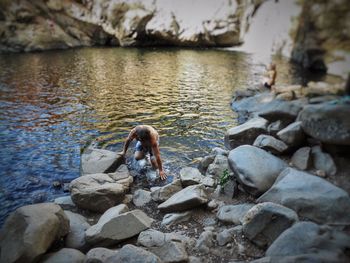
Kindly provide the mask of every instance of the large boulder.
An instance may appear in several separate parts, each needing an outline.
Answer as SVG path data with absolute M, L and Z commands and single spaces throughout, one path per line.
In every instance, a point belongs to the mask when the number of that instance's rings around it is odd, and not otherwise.
M 186 187 L 190 185 L 199 184 L 201 181 L 203 177 L 203 176 L 197 168 L 187 167 L 185 167 L 180 170 L 180 179 L 183 187 Z
M 259 135 L 254 142 L 253 145 L 254 146 L 261 148 L 265 150 L 269 151 L 274 154 L 280 154 L 284 152 L 288 149 L 288 147 L 284 142 L 273 137 L 269 135 Z
M 64 211 L 69 220 L 70 226 L 70 230 L 68 235 L 66 236 L 65 241 L 65 246 L 68 248 L 72 248 L 83 251 L 87 249 L 88 248 L 85 239 L 85 232 L 90 226 L 90 225 L 87 221 L 87 220 L 84 216 L 74 213 L 70 211 Z
M 243 144 L 253 144 L 253 143 L 257 136 L 259 136 L 259 135 L 267 132 L 267 126 L 268 122 L 266 119 L 257 117 L 250 120 L 241 125 L 232 128 L 227 131 L 224 139 L 226 148 L 231 149 L 235 148 Z
M 151 190 L 151 196 L 154 201 L 159 202 L 163 202 L 170 198 L 173 195 L 178 192 L 182 190 L 182 185 L 180 180 L 174 180 L 173 182 L 162 187 L 152 187 Z
M 120 214 L 98 223 L 86 230 L 86 239 L 88 243 L 92 245 L 96 245 L 107 246 L 119 243 L 124 240 L 132 237 L 139 234 L 140 232 L 149 228 L 153 221 L 154 220 L 146 215 L 143 211 L 139 210 L 132 210 L 132 211 Z
M 208 202 L 208 198 L 207 194 L 203 185 L 192 185 L 194 186 L 189 186 L 171 196 L 168 200 L 162 203 L 157 208 L 163 212 L 173 212 L 187 210 L 207 203 Z
M 108 258 L 105 262 L 106 263 L 114 263 L 118 262 L 129 263 L 161 263 L 162 261 L 161 259 L 154 254 L 139 247 L 137 247 L 133 245 L 128 244 L 128 245 L 123 246 L 121 250 L 115 255 Z
M 261 149 L 253 146 L 247 145 L 243 145 L 231 151 L 229 155 L 229 164 L 234 174 L 238 181 L 243 187 L 245 190 L 254 195 L 258 195 L 263 193 L 270 188 L 281 171 L 285 169 L 287 165 L 284 161 Z
M 278 138 L 285 142 L 287 144 L 291 146 L 297 146 L 301 144 L 302 144 L 306 137 L 301 126 L 301 122 L 295 122 L 293 123 L 292 123 L 277 133 Z
M 275 99 L 261 108 L 258 114 L 259 116 L 264 118 L 272 122 L 279 120 L 280 120 L 284 123 L 291 123 L 297 118 L 298 114 L 302 109 L 304 105 L 304 102 L 299 100 L 295 101 L 289 101 L 279 100 Z
M 52 203 L 44 203 L 25 206 L 19 208 L 8 217 L 0 233 L 0 247 L 1 251 L 0 258 L 0 262 L 8 263 L 15 262 L 32 262 L 36 260 L 49 249 L 52 244 L 64 236 L 69 233 L 69 220 L 60 206 Z
M 258 199 L 258 202 L 274 202 L 290 208 L 297 212 L 299 216 L 308 218 L 320 223 L 335 225 L 350 225 L 350 200 L 349 196 L 346 192 L 327 181 L 321 178 L 308 173 L 299 171 L 291 168 L 287 168 L 280 174 L 275 183 L 269 190 Z
M 298 217 L 296 213 L 292 210 L 286 207 L 274 203 L 268 202 L 258 204 L 251 208 L 245 215 L 243 219 L 243 231 L 244 235 L 254 243 L 261 247 L 269 246 L 281 233 L 287 229 L 296 222 L 298 221 Z
M 331 253 L 334 257 L 334 262 L 349 262 L 343 260 L 347 258 L 344 251 L 350 248 L 350 237 L 344 233 L 336 230 L 324 225 L 320 226 L 312 222 L 300 222 L 295 224 L 290 228 L 283 232 L 271 245 L 266 252 L 266 256 L 273 257 L 282 257 L 313 254 L 318 255 L 327 254 Z M 330 262 L 328 261 L 310 261 L 313 262 Z M 310 262 L 308 261 L 295 261 L 298 262 Z
M 118 153 L 102 149 L 88 148 L 81 156 L 81 175 L 92 174 L 103 173 L 114 172 L 120 165 L 124 163 L 124 157 Z
M 339 104 L 325 103 L 318 105 L 310 105 L 304 108 L 299 114 L 298 118 L 301 122 L 302 127 L 305 133 L 312 137 L 321 141 L 329 144 L 350 145 L 350 108 L 349 104 L 343 103 L 345 104 L 337 103 Z
M 85 263 L 104 263 L 108 258 L 116 255 L 117 253 L 117 251 L 101 247 L 97 247 L 88 251 L 87 255 L 86 253 L 86 258 L 84 262 Z
M 85 259 L 85 255 L 81 252 L 78 250 L 70 248 L 63 248 L 58 251 L 59 252 L 50 253 L 44 256 L 40 263 L 67 263 L 65 262 L 74 263 L 84 263 Z
M 247 117 L 248 117 L 254 113 L 259 111 L 263 109 L 263 107 L 273 101 L 275 97 L 275 95 L 270 92 L 262 92 L 264 93 L 259 93 L 253 96 L 250 96 L 246 98 L 244 98 L 238 101 L 233 101 L 231 105 L 232 109 L 236 112 L 238 112 L 241 114 L 246 113 Z
M 218 211 L 217 214 L 217 218 L 221 221 L 226 223 L 241 224 L 242 224 L 244 216 L 254 205 L 255 204 L 250 204 L 246 203 L 248 204 L 229 205 L 221 206 Z

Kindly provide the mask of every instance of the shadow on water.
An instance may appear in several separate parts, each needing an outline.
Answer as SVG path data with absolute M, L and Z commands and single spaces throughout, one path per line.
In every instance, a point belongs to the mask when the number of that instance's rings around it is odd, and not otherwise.
M 256 85 L 264 68 L 262 65 L 254 65 L 250 56 L 243 53 L 219 50 L 163 49 L 151 49 L 87 48 L 62 51 L 53 51 L 40 53 L 0 55 L 0 148 L 0 200 L 1 204 L 0 221 L 2 222 L 9 212 L 22 205 L 50 200 L 64 194 L 62 189 L 53 187 L 53 181 L 68 183 L 79 175 L 80 153 L 89 140 L 99 138 L 98 147 L 120 152 L 124 140 L 133 126 L 140 124 L 153 125 L 159 131 L 161 153 L 166 171 L 173 175 L 194 159 L 208 153 L 212 147 L 223 146 L 223 135 L 227 128 L 236 125 L 235 116 L 229 106 L 234 90 Z M 278 81 L 282 83 L 300 83 L 300 71 L 282 60 Z

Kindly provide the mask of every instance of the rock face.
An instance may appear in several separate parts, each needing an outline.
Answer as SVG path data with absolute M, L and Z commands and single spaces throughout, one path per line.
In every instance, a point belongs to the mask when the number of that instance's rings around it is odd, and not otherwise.
M 189 186 L 178 192 L 169 198 L 169 199 L 158 206 L 158 209 L 162 211 L 163 212 L 173 212 L 187 210 L 207 203 L 208 202 L 208 198 L 207 194 L 203 185 L 192 185 L 194 186 Z
M 253 146 L 247 145 L 243 145 L 231 151 L 229 155 L 229 164 L 233 172 L 239 183 L 243 186 L 245 190 L 254 195 L 258 195 L 263 193 L 270 188 L 279 174 L 283 170 L 287 167 L 287 164 L 280 159 L 265 151 L 259 148 Z
M 288 149 L 288 147 L 284 142 L 277 139 L 271 136 L 267 135 L 259 135 L 254 142 L 254 146 L 267 150 L 275 154 L 280 154 L 284 152 Z
M 108 258 L 105 262 L 108 263 L 122 262 L 125 263 L 162 263 L 161 259 L 152 253 L 140 248 L 133 245 L 128 244 L 128 245 L 123 246 L 121 250 L 114 256 Z
M 298 221 L 298 216 L 294 211 L 290 209 L 274 203 L 267 202 L 265 203 L 257 204 L 246 213 L 243 220 L 243 232 L 247 238 L 256 244 L 261 247 L 269 246 L 281 233 L 287 229 L 296 222 Z
M 258 199 L 259 202 L 274 202 L 290 208 L 297 212 L 299 216 L 305 217 L 320 223 L 335 225 L 346 225 L 350 224 L 350 214 L 346 211 L 350 211 L 350 199 L 348 194 L 343 190 L 337 187 L 325 180 L 316 176 L 290 168 L 287 168 L 280 174 L 275 183 L 269 190 Z
M 145 213 L 140 210 L 134 210 L 129 212 L 123 213 L 102 221 L 91 227 L 86 231 L 86 239 L 89 244 L 97 244 L 107 246 L 118 243 L 124 240 L 134 236 L 140 233 L 140 232 L 149 228 L 153 221 L 153 219 L 149 218 Z
M 225 135 L 225 144 L 226 148 L 231 149 L 238 147 L 239 145 L 246 144 L 253 144 L 253 143 L 257 136 L 261 134 L 266 132 L 268 121 L 262 118 L 254 118 L 250 120 L 241 125 L 235 127 L 228 130 Z
M 162 187 L 152 187 L 151 190 L 151 196 L 154 201 L 159 202 L 163 202 L 170 198 L 173 195 L 178 192 L 182 190 L 182 185 L 180 180 L 174 180 L 173 182 Z
M 70 248 L 63 248 L 57 252 L 48 254 L 44 256 L 43 260 L 39 262 L 46 263 L 61 263 L 65 262 L 78 263 L 83 263 L 85 259 L 85 255 L 81 252 L 78 250 Z
M 69 233 L 66 237 L 65 239 L 65 243 L 67 248 L 72 248 L 84 251 L 87 247 L 85 239 L 85 230 L 89 228 L 90 224 L 87 222 L 86 218 L 80 215 L 69 211 L 65 211 L 65 213 L 69 220 L 70 225 L 70 229 Z
M 19 208 L 8 217 L 1 231 L 0 247 L 1 249 L 0 261 L 9 263 L 14 262 L 31 262 L 38 259 L 39 256 L 45 253 L 50 246 L 56 241 L 67 234 L 69 230 L 69 221 L 62 209 L 58 205 L 50 203 L 44 203 L 40 204 L 30 205 Z
M 220 208 L 217 214 L 217 218 L 221 221 L 228 223 L 238 224 L 242 224 L 244 216 L 254 205 L 255 204 L 239 204 L 237 205 L 227 205 L 220 207 Z
M 350 119 L 349 121 L 350 108 L 348 104 L 337 104 L 326 103 L 318 105 L 310 105 L 304 108 L 300 113 L 298 118 L 301 122 L 304 132 L 310 136 L 323 142 L 331 144 L 350 145 Z

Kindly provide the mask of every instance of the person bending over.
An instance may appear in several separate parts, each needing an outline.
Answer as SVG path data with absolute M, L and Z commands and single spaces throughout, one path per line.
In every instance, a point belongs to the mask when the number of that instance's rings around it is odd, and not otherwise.
M 161 179 L 164 180 L 168 177 L 163 170 L 161 156 L 160 158 L 159 141 L 159 136 L 157 131 L 152 127 L 148 125 L 139 125 L 131 130 L 126 140 L 121 155 L 125 156 L 128 148 L 131 142 L 136 138 L 137 142 L 135 148 L 135 152 L 134 156 L 136 160 L 140 160 L 145 158 L 148 153 L 150 154 L 150 159 L 153 169 L 159 169 L 159 174 Z

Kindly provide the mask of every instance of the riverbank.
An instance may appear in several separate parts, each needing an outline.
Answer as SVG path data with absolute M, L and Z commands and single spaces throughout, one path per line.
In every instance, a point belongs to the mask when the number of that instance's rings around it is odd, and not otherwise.
M 184 167 L 172 183 L 161 187 L 151 187 L 136 176 L 116 153 L 104 150 L 91 150 L 82 157 L 82 176 L 72 181 L 70 185 L 71 196 L 56 199 L 54 203 L 39 204 L 21 207 L 9 216 L 2 230 L 1 249 L 1 262 L 58 262 L 139 262 L 212 262 L 252 261 L 257 262 L 291 262 L 302 260 L 345 262 L 349 260 L 350 189 L 348 177 L 349 165 L 349 99 L 341 95 L 344 87 L 323 83 L 309 83 L 307 87 L 296 86 L 276 87 L 276 92 L 254 89 L 236 92 L 232 105 L 242 124 L 228 130 L 225 136 L 225 145 L 228 149 L 215 148 L 199 162 L 198 168 Z

